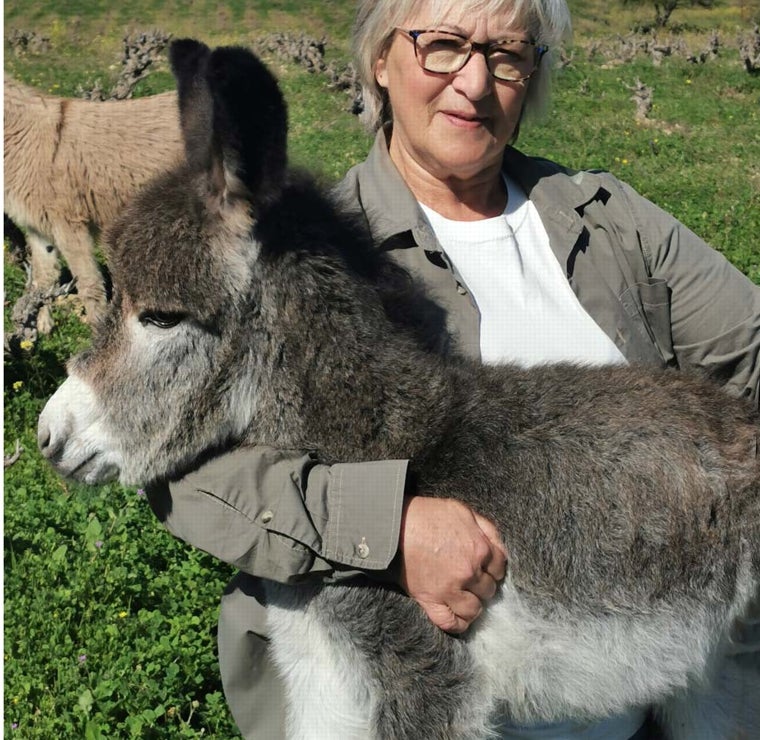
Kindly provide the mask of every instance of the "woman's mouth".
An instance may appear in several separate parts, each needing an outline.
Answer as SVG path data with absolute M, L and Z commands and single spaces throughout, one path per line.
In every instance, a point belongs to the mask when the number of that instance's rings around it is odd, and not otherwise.
M 448 121 L 453 125 L 460 128 L 469 129 L 476 129 L 484 125 L 486 118 L 470 114 L 454 111 L 442 111 L 443 114 Z

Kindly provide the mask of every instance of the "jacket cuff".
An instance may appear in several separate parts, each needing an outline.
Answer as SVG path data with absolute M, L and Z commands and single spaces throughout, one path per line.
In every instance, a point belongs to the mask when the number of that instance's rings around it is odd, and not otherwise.
M 360 572 L 393 579 L 387 570 L 397 551 L 408 461 L 387 461 L 329 465 L 318 464 L 312 455 L 263 447 L 239 449 L 214 459 L 184 478 L 147 492 L 154 512 L 174 535 L 248 573 L 288 584 L 312 576 L 326 581 L 351 577 Z
M 316 469 L 311 474 L 328 475 L 326 504 L 328 508 L 326 526 L 322 534 L 323 538 L 321 556 L 329 561 L 363 570 L 386 570 L 397 553 L 408 460 L 390 460 L 335 465 Z

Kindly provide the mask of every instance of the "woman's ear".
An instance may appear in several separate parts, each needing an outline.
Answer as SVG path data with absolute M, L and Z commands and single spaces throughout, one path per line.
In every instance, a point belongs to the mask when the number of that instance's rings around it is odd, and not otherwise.
M 374 73 L 377 84 L 383 88 L 388 88 L 387 75 L 387 69 L 385 53 L 376 61 L 374 68 Z

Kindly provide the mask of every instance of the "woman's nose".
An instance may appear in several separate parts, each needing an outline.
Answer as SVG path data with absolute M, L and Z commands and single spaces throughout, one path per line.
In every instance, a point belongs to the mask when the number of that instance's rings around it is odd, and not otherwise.
M 480 51 L 474 50 L 462 69 L 455 73 L 452 83 L 453 87 L 471 100 L 478 100 L 489 94 L 493 89 L 494 79 L 489 71 L 485 55 Z

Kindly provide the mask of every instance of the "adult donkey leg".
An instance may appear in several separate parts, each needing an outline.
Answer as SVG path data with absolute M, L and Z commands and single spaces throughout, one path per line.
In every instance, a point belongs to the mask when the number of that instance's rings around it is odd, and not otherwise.
M 58 250 L 45 236 L 30 227 L 27 231 L 27 242 L 29 250 L 29 258 L 31 270 L 31 279 L 30 288 L 44 293 L 56 287 L 59 281 L 61 272 L 60 255 Z M 42 334 L 49 334 L 53 327 L 53 320 L 49 308 L 46 304 L 40 308 L 37 318 L 37 330 Z
M 94 254 L 94 241 L 86 224 L 81 224 L 58 226 L 54 231 L 54 240 L 67 262 L 72 274 L 76 279 L 76 285 L 78 296 L 84 307 L 87 322 L 91 324 L 95 322 L 103 310 L 106 300 L 105 286 L 103 276 Z

